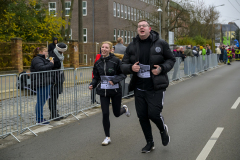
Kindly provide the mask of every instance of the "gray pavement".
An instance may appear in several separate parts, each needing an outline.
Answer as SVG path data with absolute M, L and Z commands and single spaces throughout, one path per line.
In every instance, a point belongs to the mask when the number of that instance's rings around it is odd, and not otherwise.
M 214 132 L 218 127 L 222 127 L 223 130 L 219 137 L 214 139 L 216 143 L 207 155 L 207 159 L 223 159 L 236 160 L 240 159 L 240 150 L 239 146 L 240 138 L 239 134 L 240 128 L 239 124 L 240 116 L 240 106 L 234 110 L 230 108 L 238 98 L 240 94 L 239 76 L 240 74 L 240 62 L 233 62 L 231 66 L 224 66 L 171 86 L 167 90 L 165 98 L 163 113 L 165 121 L 169 128 L 169 133 L 171 137 L 171 141 L 167 147 L 162 146 L 159 132 L 156 126 L 152 125 L 154 140 L 156 149 L 152 152 L 148 154 L 144 154 L 140 153 L 141 148 L 146 144 L 138 120 L 134 106 L 134 97 L 126 103 L 129 107 L 132 114 L 129 118 L 124 115 L 116 119 L 111 112 L 110 116 L 111 126 L 111 137 L 112 143 L 108 146 L 101 146 L 104 136 L 103 128 L 101 122 L 102 116 L 100 110 L 95 115 L 57 127 L 48 131 L 40 133 L 35 137 L 31 135 L 20 143 L 15 143 L 0 150 L 1 159 L 17 159 L 21 160 L 30 159 L 37 159 L 66 160 L 70 159 L 83 160 L 93 159 L 100 160 L 140 160 L 151 159 L 156 160 L 160 159 L 167 160 L 188 160 L 196 159 L 210 139 Z

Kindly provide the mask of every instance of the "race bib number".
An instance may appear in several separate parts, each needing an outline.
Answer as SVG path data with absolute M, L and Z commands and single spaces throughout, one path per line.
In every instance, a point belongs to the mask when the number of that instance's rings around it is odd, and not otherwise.
M 113 80 L 112 79 L 115 77 L 113 76 L 101 76 L 101 89 L 115 89 L 119 88 L 119 84 L 112 85 L 108 82 Z
M 143 78 L 150 78 L 150 65 L 144 65 L 140 63 L 139 62 L 140 69 L 138 73 L 137 72 L 138 77 Z

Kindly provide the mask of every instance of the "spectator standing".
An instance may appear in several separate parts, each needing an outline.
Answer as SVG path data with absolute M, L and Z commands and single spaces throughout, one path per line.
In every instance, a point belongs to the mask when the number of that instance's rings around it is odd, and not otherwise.
M 184 63 L 184 74 L 189 76 L 190 75 L 191 67 L 190 69 L 191 64 L 190 66 L 191 59 L 190 58 L 186 58 L 185 62 Z M 184 53 L 185 53 L 186 57 L 191 57 L 189 56 L 194 57 L 193 52 L 191 48 L 191 45 L 187 45 L 189 46 L 186 46 L 186 49 Z
M 47 99 L 49 98 L 50 90 L 53 78 L 52 76 L 53 75 L 48 72 L 45 72 L 41 73 L 37 73 L 32 75 L 31 77 L 31 81 L 33 88 L 36 88 L 37 92 L 36 114 L 36 120 L 37 124 L 43 125 L 50 124 L 43 117 L 43 107 Z M 48 71 L 53 69 L 54 65 L 54 61 L 53 59 L 49 61 L 50 60 L 46 59 L 48 54 L 47 47 L 42 46 L 42 47 L 35 48 L 33 52 L 34 56 L 34 57 L 31 63 L 30 71 L 33 72 Z
M 142 153 L 146 153 L 150 152 L 155 149 L 153 139 L 150 121 L 154 122 L 160 131 L 160 134 L 162 139 L 162 143 L 165 147 L 170 141 L 170 137 L 168 134 L 168 128 L 163 118 L 161 113 L 163 108 L 164 97 L 166 89 L 169 84 L 167 73 L 172 69 L 176 60 L 174 56 L 169 47 L 169 44 L 163 40 L 159 38 L 159 34 L 151 29 L 149 23 L 145 20 L 139 20 L 137 27 L 138 34 L 136 38 L 133 38 L 133 42 L 130 43 L 122 60 L 122 64 L 121 68 L 124 74 L 133 74 L 129 86 L 129 92 L 134 90 L 135 100 L 135 105 L 138 117 L 147 143 L 145 147 L 142 149 Z
M 64 118 L 62 116 L 61 118 L 56 107 L 57 103 L 57 100 L 59 96 L 63 91 L 63 83 L 65 80 L 64 75 L 64 71 L 54 71 L 53 73 L 54 79 L 53 77 L 54 83 L 51 87 L 51 95 L 49 100 L 50 118 L 51 119 L 55 119 L 53 120 L 57 121 Z M 67 51 L 67 45 L 63 43 L 58 43 L 53 51 L 49 52 L 49 57 L 53 57 L 55 62 L 54 65 L 53 70 L 65 69 L 64 68 L 63 63 L 64 57 L 63 52 Z
M 123 45 L 123 39 L 120 37 L 118 37 L 117 40 L 117 44 L 115 45 L 115 49 L 114 53 L 124 54 L 126 49 L 126 46 Z
M 50 52 L 54 50 L 56 47 L 57 42 L 58 44 L 58 38 L 56 37 L 53 38 L 53 43 L 49 44 L 48 48 L 48 52 Z
M 98 96 L 99 94 L 100 96 L 102 113 L 103 115 L 103 124 L 105 135 L 106 137 L 102 143 L 102 145 L 107 145 L 111 143 L 110 134 L 110 129 L 109 110 L 110 98 L 112 101 L 112 107 L 115 117 L 118 117 L 125 113 L 129 118 L 130 114 L 126 105 L 121 106 L 122 95 L 122 91 L 120 81 L 124 80 L 127 77 L 122 72 L 120 68 L 121 62 L 120 60 L 111 53 L 112 47 L 112 43 L 108 41 L 104 41 L 106 42 L 103 42 L 101 48 L 101 52 L 102 54 L 100 58 L 94 65 L 93 72 L 94 76 L 91 83 L 90 82 L 89 89 L 91 90 L 95 88 L 96 88 Z
M 227 46 L 226 49 L 224 45 L 223 49 L 223 53 L 224 51 L 223 56 L 223 60 L 224 64 L 226 64 L 228 60 L 227 51 Z
M 220 57 L 221 53 L 220 46 L 218 46 L 216 51 L 218 63 L 220 62 Z

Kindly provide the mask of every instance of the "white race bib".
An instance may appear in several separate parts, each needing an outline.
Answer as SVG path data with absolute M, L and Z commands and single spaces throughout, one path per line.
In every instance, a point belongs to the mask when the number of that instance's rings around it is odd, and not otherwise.
M 138 73 L 137 72 L 138 77 L 143 78 L 150 78 L 150 65 L 144 65 L 140 63 L 139 62 L 140 69 Z
M 101 89 L 115 89 L 119 88 L 119 84 L 112 85 L 108 82 L 110 81 L 115 77 L 113 76 L 101 76 Z

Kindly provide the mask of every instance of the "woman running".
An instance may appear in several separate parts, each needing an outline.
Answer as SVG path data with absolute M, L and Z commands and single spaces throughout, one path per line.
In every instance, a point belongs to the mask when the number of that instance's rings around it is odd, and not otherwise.
M 122 90 L 120 82 L 126 78 L 126 74 L 125 76 L 120 69 L 121 61 L 111 53 L 112 47 L 113 46 L 111 42 L 107 41 L 106 41 L 102 43 L 101 50 L 101 56 L 99 60 L 94 64 L 93 72 L 94 78 L 93 77 L 91 84 L 90 82 L 89 89 L 91 90 L 96 87 L 97 94 L 100 95 L 102 113 L 103 115 L 103 124 L 104 130 L 106 137 L 102 143 L 103 146 L 107 145 L 111 143 L 110 136 L 110 129 L 109 110 L 110 98 L 112 102 L 112 107 L 115 117 L 118 117 L 125 113 L 129 118 L 130 114 L 126 105 L 121 106 L 122 94 Z

